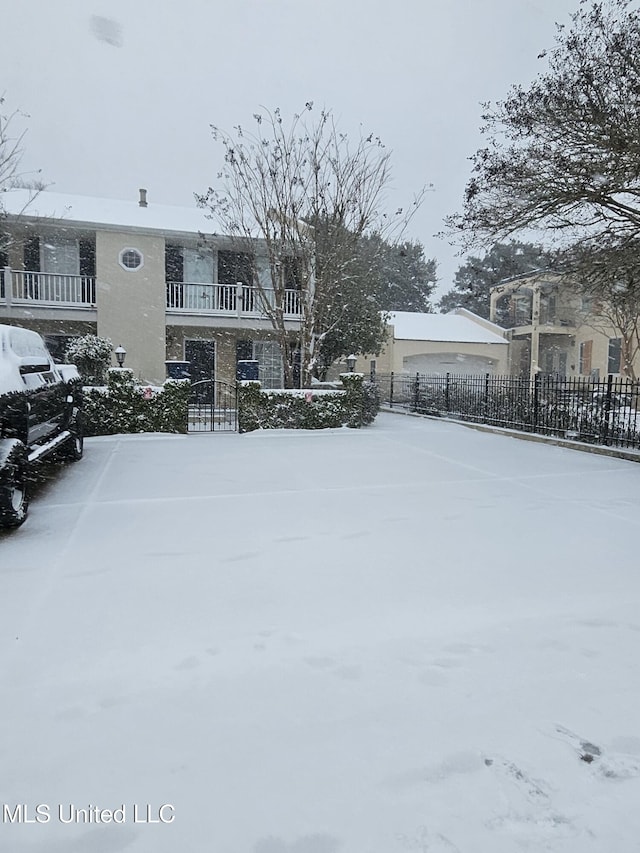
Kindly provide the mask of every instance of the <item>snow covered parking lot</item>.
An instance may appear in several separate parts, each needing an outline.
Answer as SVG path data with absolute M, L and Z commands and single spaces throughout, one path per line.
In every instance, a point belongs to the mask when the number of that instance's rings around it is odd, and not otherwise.
M 85 458 L 40 491 L 25 527 L 0 537 L 0 631 L 2 676 L 1 803 L 10 806 L 0 827 L 0 847 L 12 853 L 396 853 L 512 853 L 521 849 L 559 853 L 630 853 L 640 845 L 640 633 L 638 547 L 640 465 L 485 433 L 448 423 L 384 415 L 369 429 L 309 433 L 259 432 L 247 435 L 131 436 L 87 440 Z

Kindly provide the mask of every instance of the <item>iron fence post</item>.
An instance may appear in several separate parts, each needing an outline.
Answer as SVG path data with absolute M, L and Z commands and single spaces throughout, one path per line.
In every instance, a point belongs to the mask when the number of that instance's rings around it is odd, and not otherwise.
M 445 407 L 447 414 L 450 410 L 450 373 L 447 372 L 445 380 Z
M 389 404 L 390 408 L 393 408 L 394 383 L 394 372 L 392 371 L 390 375 L 390 379 L 389 400 Z
M 419 394 L 419 373 L 417 373 L 414 381 L 413 396 L 413 411 L 416 412 L 418 411 Z
M 613 375 L 609 372 L 607 379 L 606 394 L 605 394 L 603 418 L 601 432 L 601 443 L 607 445 L 609 434 L 609 426 L 612 398 L 612 393 Z

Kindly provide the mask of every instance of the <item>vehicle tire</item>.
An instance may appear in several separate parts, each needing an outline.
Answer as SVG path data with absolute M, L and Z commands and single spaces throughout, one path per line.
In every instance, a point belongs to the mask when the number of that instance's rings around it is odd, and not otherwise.
M 60 451 L 60 457 L 66 461 L 77 461 L 81 459 L 83 455 L 83 445 L 84 435 L 82 419 L 82 414 L 79 410 L 75 410 L 68 428 L 71 434 L 70 438 L 66 441 Z
M 27 450 L 26 446 L 19 439 L 5 439 L 0 441 L 0 527 L 18 527 L 25 521 L 27 514 L 29 501 L 28 486 L 28 470 L 29 466 Z

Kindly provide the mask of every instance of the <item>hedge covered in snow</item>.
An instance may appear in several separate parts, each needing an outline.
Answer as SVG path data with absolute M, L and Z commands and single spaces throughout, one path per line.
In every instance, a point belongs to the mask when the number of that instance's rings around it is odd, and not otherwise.
M 289 390 L 262 390 L 259 382 L 248 381 L 240 383 L 238 390 L 238 419 L 240 432 L 248 432 L 258 429 L 288 428 L 293 429 L 316 429 L 346 427 L 357 428 L 372 422 L 380 408 L 377 387 L 372 383 L 364 380 L 363 374 L 341 374 L 343 390 L 327 391 L 315 391 L 311 389 Z
M 126 368 L 113 368 L 108 371 L 107 387 L 84 387 L 83 419 L 85 435 L 90 436 L 123 433 L 158 432 L 187 433 L 188 402 L 191 388 L 188 380 L 166 380 L 162 387 L 141 386 L 134 383 L 133 372 Z

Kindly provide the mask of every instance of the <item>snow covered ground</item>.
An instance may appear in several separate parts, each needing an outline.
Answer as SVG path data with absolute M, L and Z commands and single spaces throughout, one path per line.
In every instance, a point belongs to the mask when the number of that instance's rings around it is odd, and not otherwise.
M 639 545 L 640 465 L 480 432 L 449 423 L 382 414 L 374 426 L 360 431 L 109 437 L 88 440 L 84 461 L 65 468 L 40 490 L 24 528 L 0 537 L 0 801 L 34 820 L 36 806 L 49 806 L 49 823 L 3 822 L 0 826 L 0 848 L 15 853 L 447 853 L 511 853 L 522 850 L 574 853 L 630 853 L 640 846 L 640 598 Z M 59 819 L 124 807 L 122 823 Z

